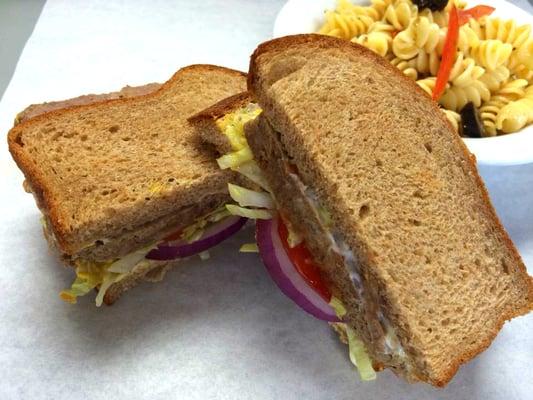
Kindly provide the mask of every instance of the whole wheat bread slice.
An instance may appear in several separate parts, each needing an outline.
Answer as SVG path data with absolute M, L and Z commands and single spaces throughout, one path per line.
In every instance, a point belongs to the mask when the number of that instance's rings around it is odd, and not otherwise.
M 247 87 L 264 111 L 260 117 L 246 126 L 247 138 L 258 162 L 266 174 L 282 212 L 312 245 L 313 256 L 328 255 L 327 241 L 316 240 L 321 228 L 315 215 L 307 213 L 308 218 L 298 218 L 293 215 L 306 215 L 308 203 L 301 190 L 312 190 L 330 213 L 334 226 L 354 253 L 363 283 L 364 292 L 360 297 L 354 284 L 349 284 L 345 267 L 337 262 L 322 265 L 322 270 L 334 293 L 355 310 L 349 320 L 378 361 L 408 377 L 443 386 L 453 377 L 459 366 L 487 348 L 506 320 L 530 311 L 533 305 L 533 284 L 518 253 L 498 220 L 475 166 L 474 159 L 437 107 L 413 82 L 370 51 L 346 41 L 318 35 L 299 35 L 274 40 L 260 45 L 251 58 Z M 381 353 L 374 339 L 381 329 L 377 312 L 392 325 L 406 354 L 406 363 Z M 289 165 L 296 165 L 299 179 L 293 179 Z
M 48 236 L 67 262 L 82 257 L 93 261 L 119 257 L 139 247 L 160 239 L 170 232 L 189 224 L 197 218 L 224 203 L 228 198 L 226 185 L 232 174 L 218 169 L 211 152 L 202 145 L 186 118 L 219 100 L 245 89 L 245 74 L 221 67 L 205 65 L 196 65 L 183 68 L 157 90 L 141 96 L 112 99 L 52 111 L 36 116 L 16 125 L 8 134 L 8 143 L 11 154 L 25 175 L 27 186 L 33 193 L 47 223 Z M 126 289 L 132 286 L 140 277 L 133 276 L 119 282 L 109 289 L 106 302 L 111 303 Z

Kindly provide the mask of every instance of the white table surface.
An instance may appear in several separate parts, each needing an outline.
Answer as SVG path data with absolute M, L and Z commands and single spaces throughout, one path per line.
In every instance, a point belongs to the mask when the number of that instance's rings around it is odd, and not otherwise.
M 0 399 L 210 399 L 494 399 L 532 399 L 533 390 L 533 314 L 507 323 L 491 347 L 463 368 L 445 390 L 438 390 L 422 384 L 410 385 L 384 371 L 374 383 L 361 383 L 348 359 L 347 350 L 324 323 L 306 315 L 281 294 L 268 277 L 256 254 L 237 254 L 238 245 L 250 239 L 251 231 L 244 231 L 212 252 L 211 261 L 192 260 L 173 270 L 161 284 L 144 284 L 127 293 L 115 306 L 97 309 L 90 298 L 83 298 L 76 307 L 63 303 L 56 294 L 71 283 L 72 272 L 59 266 L 42 237 L 39 216 L 31 196 L 22 191 L 22 175 L 11 160 L 5 144 L 0 147 L 0 203 L 0 286 L 3 296 L 0 305 Z M 32 103 L 69 97 L 84 93 L 110 91 L 123 85 L 167 80 L 177 68 L 193 63 L 215 63 L 244 70 L 256 44 L 268 38 L 281 1 L 120 1 L 73 1 L 49 0 L 21 57 L 16 72 L 0 104 L 0 131 L 7 132 L 17 111 Z M 533 273 L 533 164 L 516 167 L 481 169 L 500 217 Z

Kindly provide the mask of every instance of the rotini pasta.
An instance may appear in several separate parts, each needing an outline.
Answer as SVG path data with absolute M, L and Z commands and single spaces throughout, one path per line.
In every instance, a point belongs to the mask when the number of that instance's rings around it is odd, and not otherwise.
M 440 63 L 440 57 L 438 51 L 432 51 L 431 53 L 419 52 L 416 58 L 409 61 L 410 65 L 417 69 L 418 72 L 422 74 L 429 74 L 434 76 L 437 74 Z
M 511 44 L 514 48 L 518 48 L 527 41 L 530 36 L 531 30 L 531 25 L 517 25 L 514 20 L 503 20 L 499 18 L 482 18 L 480 23 L 477 24 L 482 28 L 482 32 L 479 37 L 486 40 L 491 39 L 499 40 L 505 43 Z M 469 24 L 475 24 L 475 20 L 471 20 Z
M 527 81 L 519 79 L 510 81 L 503 85 L 496 93 L 491 96 L 489 100 L 480 107 L 480 113 L 484 126 L 484 130 L 485 136 L 495 136 L 497 133 L 497 119 L 500 112 L 506 105 L 524 96 L 525 92 L 524 88 L 527 86 Z
M 415 80 L 418 78 L 418 72 L 409 62 L 397 57 L 390 60 L 391 64 L 395 66 L 407 76 Z
M 470 25 L 465 25 L 459 28 L 459 34 L 457 46 L 459 50 L 464 54 L 470 54 L 471 49 L 479 45 L 480 39 L 478 35 Z
M 406 0 L 397 0 L 394 3 L 389 5 L 386 10 L 384 14 L 384 20 L 391 24 L 396 29 L 399 31 L 403 30 L 407 28 L 411 22 L 411 20 L 417 16 L 417 7 L 413 5 L 410 1 Z
M 472 82 L 477 80 L 486 72 L 482 67 L 478 66 L 472 58 L 465 58 L 462 53 L 458 53 L 458 55 L 455 61 L 450 74 L 449 80 L 453 85 L 461 87 L 469 86 Z
M 461 123 L 461 115 L 456 112 L 450 110 L 444 109 L 441 110 L 445 113 L 446 117 L 451 124 L 454 128 L 456 132 L 459 132 L 459 126 Z
M 459 111 L 468 103 L 472 102 L 476 107 L 480 107 L 483 101 L 487 101 L 490 97 L 490 91 L 478 80 L 471 82 L 470 85 L 463 87 L 452 85 L 446 89 L 439 101 L 439 103 L 449 110 L 455 111 Z
M 410 59 L 416 57 L 421 52 L 429 53 L 435 51 L 441 40 L 443 41 L 444 37 L 438 25 L 431 22 L 427 17 L 418 17 L 411 22 L 408 28 L 402 31 L 395 36 L 393 40 L 393 51 L 396 56 L 403 59 Z
M 460 112 L 467 103 L 471 103 L 479 109 L 485 130 L 484 135 L 489 136 L 511 132 L 533 122 L 531 118 L 533 74 L 533 41 L 531 25 L 518 25 L 515 21 L 489 16 L 476 19 L 472 18 L 459 28 L 457 51 L 447 84 L 438 102 L 454 127 L 461 128 Z M 387 59 L 407 76 L 416 81 L 421 88 L 431 96 L 436 89 L 436 78 L 443 53 L 451 7 L 462 9 L 466 7 L 466 0 L 450 0 L 442 11 L 432 11 L 427 8 L 421 10 L 410 0 L 369 0 L 369 5 L 355 5 L 349 0 L 338 0 L 337 8 L 325 12 L 325 22 L 318 32 L 346 39 L 364 46 Z
M 508 68 L 502 65 L 491 71 L 487 71 L 480 77 L 480 81 L 490 90 L 488 91 L 494 92 L 498 91 L 503 83 L 507 81 L 510 75 L 510 72 Z
M 487 40 L 480 40 L 471 50 L 471 54 L 477 63 L 489 70 L 493 70 L 507 62 L 513 49 L 512 45 L 496 39 L 489 39 Z
M 353 38 L 352 41 L 353 42 L 360 44 L 366 47 L 380 55 L 384 57 L 388 53 L 390 46 L 392 42 L 392 34 L 385 32 L 368 32 L 370 33 Z
M 436 77 L 428 77 L 430 78 L 426 78 L 418 80 L 416 82 L 422 90 L 423 90 L 430 96 L 431 96 L 435 86 L 436 81 Z
M 516 132 L 528 124 L 533 123 L 533 86 L 529 86 L 525 91 L 523 98 L 509 103 L 503 107 L 497 115 L 496 124 L 496 128 L 506 133 Z
M 320 33 L 345 39 L 351 39 L 356 36 L 366 33 L 369 27 L 374 22 L 371 17 L 364 15 L 360 16 L 349 14 L 342 14 L 335 11 L 326 12 L 326 23 L 319 32 Z

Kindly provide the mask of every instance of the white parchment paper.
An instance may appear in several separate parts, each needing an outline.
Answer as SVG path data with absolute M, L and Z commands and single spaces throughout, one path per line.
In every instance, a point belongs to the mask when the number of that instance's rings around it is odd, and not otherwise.
M 237 254 L 240 243 L 250 241 L 251 230 L 244 231 L 214 251 L 210 261 L 192 260 L 173 270 L 160 284 L 144 284 L 129 292 L 113 307 L 95 308 L 92 296 L 82 299 L 76 307 L 63 303 L 56 294 L 74 278 L 49 252 L 41 233 L 39 215 L 31 196 L 22 191 L 22 177 L 8 153 L 5 143 L 0 146 L 0 294 L 0 399 L 285 399 L 533 399 L 533 314 L 508 322 L 490 348 L 462 369 L 444 391 L 421 384 L 409 385 L 386 371 L 373 383 L 361 383 L 348 358 L 346 349 L 324 323 L 306 315 L 281 294 L 269 278 L 255 254 Z M 249 56 L 256 44 L 268 38 L 282 1 L 92 1 L 49 1 L 23 53 L 14 76 L 0 104 L 0 131 L 6 134 L 16 113 L 30 103 L 114 90 L 125 85 L 167 80 L 179 67 L 194 63 L 213 63 L 246 70 Z M 481 170 L 500 216 L 526 262 L 533 267 L 533 165 L 508 168 L 485 168 Z

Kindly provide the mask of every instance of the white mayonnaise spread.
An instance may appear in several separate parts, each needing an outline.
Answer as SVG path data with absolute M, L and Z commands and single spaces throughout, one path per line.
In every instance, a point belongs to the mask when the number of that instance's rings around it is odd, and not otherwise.
M 362 301 L 362 305 L 364 308 L 364 287 L 360 272 L 360 267 L 353 253 L 343 238 L 342 234 L 333 228 L 330 220 L 329 213 L 321 204 L 315 191 L 303 183 L 298 175 L 291 173 L 291 175 L 298 184 L 311 206 L 317 213 L 328 232 L 327 236 L 330 250 L 335 252 L 343 258 L 345 266 L 353 283 L 359 297 Z M 403 361 L 407 368 L 409 368 L 408 360 L 405 352 L 392 326 L 381 310 L 378 310 L 377 317 L 385 333 L 383 349 L 384 353 L 398 358 Z

